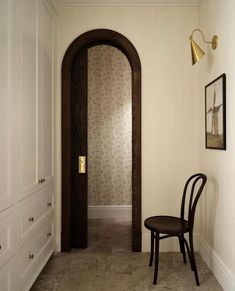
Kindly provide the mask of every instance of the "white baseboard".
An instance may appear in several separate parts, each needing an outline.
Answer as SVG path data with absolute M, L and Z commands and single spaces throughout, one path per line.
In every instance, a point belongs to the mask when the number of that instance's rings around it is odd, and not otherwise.
M 93 219 L 101 219 L 110 218 L 114 219 L 118 221 L 131 221 L 132 219 L 132 206 L 130 205 L 111 205 L 103 206 L 92 205 L 88 206 L 88 218 Z
M 178 252 L 180 251 L 179 246 L 179 242 L 177 237 L 171 237 L 173 238 L 168 238 L 160 241 L 160 245 L 159 246 L 160 252 Z M 143 234 L 142 237 L 142 252 L 149 252 L 150 250 L 150 232 L 147 234 Z M 194 247 L 195 251 L 198 251 L 199 240 L 199 236 L 198 234 L 194 234 Z M 187 240 L 187 236 L 185 236 L 186 238 Z
M 200 237 L 200 252 L 201 256 L 204 260 L 213 273 L 214 275 L 225 291 L 234 291 L 235 289 L 235 277 L 233 273 L 230 270 L 213 250 L 209 244 L 205 241 L 203 237 Z

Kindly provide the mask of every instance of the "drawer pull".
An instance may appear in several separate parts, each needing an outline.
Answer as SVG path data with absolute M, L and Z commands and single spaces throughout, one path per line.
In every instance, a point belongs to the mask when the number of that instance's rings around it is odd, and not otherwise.
M 45 182 L 45 178 L 42 178 L 42 183 Z
M 33 222 L 34 221 L 34 217 L 29 217 L 29 222 Z
M 0 249 L 1 251 L 2 247 L 0 244 Z
M 34 259 L 34 254 L 29 254 L 29 259 Z
M 43 182 L 41 178 L 40 180 L 39 178 L 38 183 L 42 183 Z
M 51 201 L 50 203 L 49 201 L 47 204 L 48 207 L 51 207 L 52 205 Z
M 53 234 L 49 232 L 48 234 L 47 232 L 47 237 L 49 237 Z

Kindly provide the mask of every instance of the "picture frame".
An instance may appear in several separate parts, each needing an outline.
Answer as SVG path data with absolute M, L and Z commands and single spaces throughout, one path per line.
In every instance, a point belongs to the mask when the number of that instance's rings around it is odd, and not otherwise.
M 225 73 L 214 80 L 205 86 L 205 144 L 207 149 L 226 150 L 226 77 Z

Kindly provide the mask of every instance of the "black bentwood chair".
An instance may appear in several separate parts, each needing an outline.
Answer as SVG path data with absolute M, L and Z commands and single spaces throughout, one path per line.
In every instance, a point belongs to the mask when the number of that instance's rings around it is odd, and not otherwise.
M 150 257 L 149 266 L 152 266 L 154 253 L 154 239 L 155 241 L 155 263 L 153 283 L 155 285 L 157 281 L 159 258 L 159 240 L 164 239 L 170 237 L 177 236 L 179 240 L 180 250 L 183 255 L 183 260 L 185 264 L 186 262 L 185 246 L 186 246 L 191 267 L 192 271 L 194 272 L 196 283 L 198 286 L 200 285 L 198 275 L 195 258 L 194 252 L 193 241 L 193 232 L 195 212 L 197 204 L 207 180 L 206 174 L 199 173 L 195 174 L 188 179 L 185 185 L 182 198 L 181 208 L 181 212 L 180 217 L 166 216 L 155 216 L 147 218 L 144 223 L 145 227 L 151 231 L 151 250 Z M 189 198 L 188 215 L 188 220 L 185 220 L 185 206 L 186 196 Z M 189 233 L 189 245 L 184 236 L 185 233 Z M 186 194 L 190 192 L 190 197 Z M 160 234 L 164 234 L 161 237 Z

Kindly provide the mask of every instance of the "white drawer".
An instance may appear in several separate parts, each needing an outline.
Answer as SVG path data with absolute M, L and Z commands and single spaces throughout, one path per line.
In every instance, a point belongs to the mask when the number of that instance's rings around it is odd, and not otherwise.
M 0 222 L 0 267 L 5 263 L 12 257 L 15 252 L 16 246 L 16 224 L 15 217 L 13 213 L 8 211 L 4 211 L 6 212 L 1 213 Z
M 33 234 L 36 231 L 40 228 L 41 223 L 46 220 L 48 215 L 53 212 L 54 207 L 53 190 L 53 185 L 48 186 L 37 193 L 27 198 L 19 204 L 17 211 L 18 237 L 18 247 L 21 247 Z
M 31 286 L 54 250 L 54 230 L 53 217 L 52 214 L 46 224 L 44 224 L 32 239 L 26 243 L 18 254 L 18 270 L 20 286 L 20 290 L 28 290 Z
M 16 266 L 16 260 L 15 255 L 11 260 L 6 263 L 0 270 L 0 290 L 9 291 L 16 291 L 17 289 L 17 285 Z

